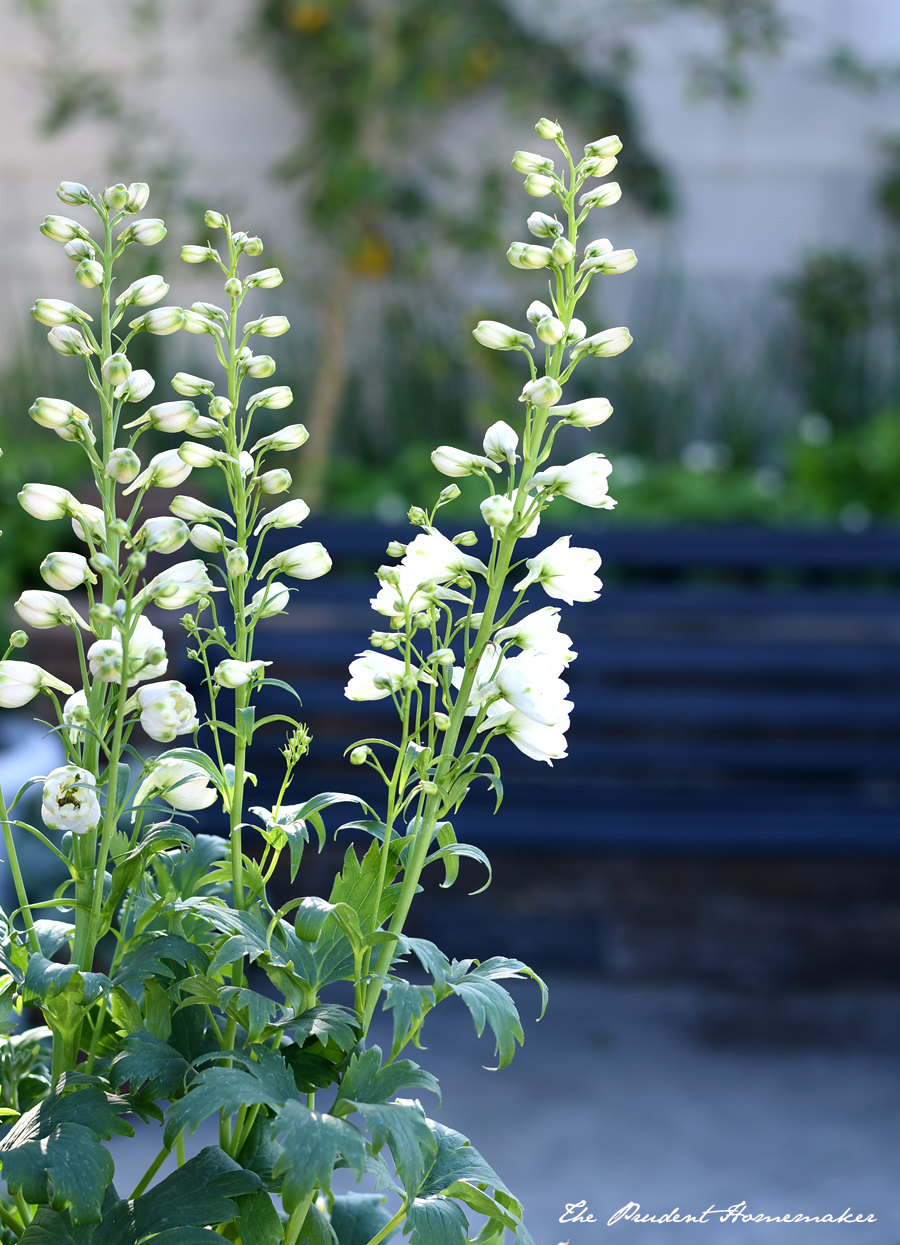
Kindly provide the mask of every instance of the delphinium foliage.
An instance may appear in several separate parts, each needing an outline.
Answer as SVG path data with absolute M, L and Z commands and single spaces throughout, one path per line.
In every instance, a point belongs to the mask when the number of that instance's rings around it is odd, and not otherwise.
M 517 959 L 451 961 L 432 943 L 403 934 L 424 868 L 436 864 L 452 884 L 463 854 L 488 863 L 480 850 L 458 842 L 450 819 L 480 776 L 503 793 L 491 742 L 503 734 L 537 762 L 565 757 L 570 704 L 562 674 L 574 656 L 555 604 L 533 607 L 533 594 L 569 603 L 597 598 L 599 554 L 558 539 L 522 565 L 515 550 L 557 495 L 607 509 L 609 461 L 594 451 L 565 466 L 547 466 L 559 427 L 594 428 L 612 413 L 603 397 L 564 404 L 563 387 L 581 358 L 620 353 L 632 340 L 622 327 L 589 334 L 574 312 L 595 274 L 627 271 L 635 256 L 601 239 L 579 248 L 578 231 L 591 210 L 617 201 L 618 185 L 584 186 L 614 168 L 620 140 L 605 137 L 574 162 L 557 123 L 541 119 L 536 132 L 559 147 L 561 175 L 550 157 L 519 151 L 513 160 L 532 196 L 558 198 L 560 213 L 529 216 L 534 243 L 513 243 L 511 264 L 549 276 L 546 300 L 528 306 L 529 331 L 485 320 L 474 335 L 488 349 L 522 351 L 530 369 L 517 421 L 489 428 L 480 454 L 441 445 L 432 460 L 445 476 L 481 476 L 490 549 L 486 562 L 468 553 L 474 533 L 449 538 L 435 527 L 436 513 L 459 494 L 451 482 L 430 512 L 414 507 L 409 517 L 423 529 L 406 547 L 392 543 L 373 606 L 385 621 L 350 667 L 350 700 L 394 699 L 401 723 L 394 742 L 366 738 L 348 748 L 351 763 L 375 767 L 387 790 L 378 809 L 342 792 L 296 798 L 310 737 L 301 722 L 285 717 L 284 781 L 274 807 L 247 807 L 247 752 L 260 725 L 256 697 L 271 681 L 260 622 L 289 606 L 292 582 L 324 575 L 331 563 L 322 545 L 305 541 L 266 558 L 267 532 L 302 525 L 308 509 L 299 498 L 268 505 L 292 480 L 272 456 L 299 448 L 307 435 L 299 423 L 259 436 L 258 416 L 292 403 L 287 386 L 265 385 L 276 365 L 252 346 L 289 328 L 278 313 L 245 320 L 244 298 L 281 283 L 277 268 L 253 268 L 263 243 L 211 210 L 208 245 L 184 247 L 182 259 L 221 268 L 225 305 L 159 306 L 169 289 L 161 276 L 144 276 L 119 292 L 114 267 L 127 246 L 160 242 L 164 223 L 143 216 L 147 185 L 111 186 L 96 196 L 81 184 L 63 183 L 58 196 L 90 222 L 48 215 L 41 232 L 64 245 L 91 311 L 59 299 L 39 299 L 33 310 L 59 354 L 81 358 L 96 397 L 89 413 L 60 398 L 38 397 L 29 414 L 85 454 L 98 496 L 90 503 L 60 487 L 25 482 L 19 500 L 35 520 L 69 517 L 86 551 L 50 553 L 40 568 L 49 589 L 24 591 L 15 606 L 27 626 L 71 629 L 83 686 L 77 690 L 39 666 L 11 655 L 28 637 L 16 631 L 0 667 L 0 705 L 18 709 L 42 693 L 67 762 L 28 785 L 0 814 L 18 905 L 3 918 L 0 1089 L 8 1130 L 1 1141 L 0 1239 L 34 1245 L 195 1245 L 217 1233 L 245 1245 L 383 1241 L 400 1228 L 415 1245 L 463 1245 L 481 1218 L 478 1242 L 529 1241 L 520 1203 L 462 1134 L 430 1118 L 418 1097 L 438 1095 L 437 1080 L 406 1056 L 431 1010 L 453 994 L 469 1007 L 479 1034 L 489 1026 L 503 1067 L 524 1035 L 504 979 L 538 978 Z M 177 397 L 147 405 L 155 380 L 127 358 L 134 336 L 181 331 L 205 337 L 213 379 L 180 372 L 171 380 Z M 328 898 L 303 895 L 303 853 L 312 832 L 325 841 L 324 809 L 355 802 L 351 845 Z M 177 611 L 210 698 L 201 715 L 188 689 L 168 674 L 161 610 Z M 15 848 L 32 834 L 67 876 L 53 900 L 30 901 Z M 148 493 L 179 488 L 199 468 L 222 472 L 222 509 L 177 492 L 166 515 L 142 513 Z M 108 1141 L 139 1147 L 146 1170 L 134 1189 L 118 1188 Z M 176 815 L 216 805 L 222 809 L 222 836 L 195 835 Z M 335 1168 L 374 1180 L 374 1195 L 332 1194 Z M 158 1153 L 144 1154 L 147 1134 L 130 1144 L 133 1117 L 161 1123 Z M 298 896 L 275 909 L 267 891 L 277 868 L 290 876 Z M 181 444 L 139 460 L 147 431 L 175 435 Z M 151 575 L 147 555 L 172 555 L 190 543 L 205 555 L 170 562 Z M 39 824 L 24 821 L 29 786 L 41 794 Z M 384 1050 L 369 1039 L 378 1011 L 389 1021 Z M 241 838 L 249 817 L 263 849 L 251 855 Z M 186 1159 L 187 1138 L 218 1139 Z M 403 976 L 414 958 L 429 984 Z

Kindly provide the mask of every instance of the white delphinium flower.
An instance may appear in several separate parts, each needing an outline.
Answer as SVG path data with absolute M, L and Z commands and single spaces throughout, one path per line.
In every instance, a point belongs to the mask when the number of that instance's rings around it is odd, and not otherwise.
M 480 504 L 480 511 L 486 523 L 490 527 L 501 531 L 506 529 L 514 517 L 514 502 L 509 498 L 503 495 L 493 495 L 484 499 Z
M 571 349 L 570 356 L 573 360 L 584 354 L 589 354 L 599 357 L 610 357 L 620 354 L 632 344 L 633 339 L 628 329 L 622 325 L 580 339 Z
M 82 688 L 70 695 L 64 703 L 62 715 L 63 724 L 69 728 L 70 738 L 88 722 L 89 714 L 86 693 Z
M 151 623 L 143 614 L 136 621 L 129 643 L 129 686 L 164 675 L 168 666 L 163 631 Z M 90 646 L 87 653 L 91 674 L 105 682 L 122 682 L 123 646 L 119 637 L 98 640 Z
M 52 521 L 70 514 L 77 508 L 79 503 L 72 493 L 62 487 L 44 484 L 26 483 L 18 495 L 18 500 L 23 509 L 34 518 L 44 521 Z
M 99 507 L 85 503 L 76 503 L 71 521 L 72 530 L 77 537 L 86 543 L 91 540 L 98 544 L 105 539 L 106 531 L 103 511 Z
M 170 449 L 157 454 L 152 457 L 147 466 L 123 491 L 123 496 L 127 496 L 139 489 L 146 487 L 172 488 L 182 483 L 191 475 L 192 464 L 185 462 L 179 449 Z
M 556 726 L 564 730 L 568 728 L 568 715 L 573 703 L 567 699 L 568 685 L 558 677 L 565 663 L 542 653 L 526 651 L 513 658 L 503 660 L 494 681 L 504 700 L 531 719 L 546 726 Z
M 557 403 L 562 394 L 562 390 L 558 382 L 553 377 L 545 376 L 529 382 L 525 385 L 518 400 L 542 407 L 549 407 Z
M 154 767 L 139 788 L 135 798 L 135 808 L 157 795 L 179 811 L 193 811 L 210 806 L 216 799 L 217 791 L 210 787 L 208 774 L 198 765 L 190 761 L 163 757 Z
M 176 551 L 186 543 L 189 535 L 189 530 L 185 522 L 175 517 L 157 516 L 147 520 L 136 535 L 136 541 L 141 542 L 145 551 L 166 554 Z
M 546 655 L 555 660 L 567 663 L 575 659 L 578 654 L 571 649 L 571 638 L 558 630 L 560 619 L 560 608 L 547 606 L 522 617 L 516 622 L 496 633 L 496 640 L 501 643 L 512 643 L 524 650 Z
M 530 335 L 519 331 L 501 322 L 488 320 L 479 322 L 472 332 L 474 337 L 481 345 L 494 350 L 511 350 L 526 347 L 530 349 L 534 349 L 534 342 Z
M 78 625 L 87 631 L 89 627 L 66 598 L 56 593 L 43 590 L 25 590 L 13 606 L 24 622 L 36 628 L 51 628 L 61 625 Z
M 571 426 L 585 428 L 593 428 L 605 422 L 613 413 L 613 408 L 610 402 L 605 398 L 588 398 L 572 404 L 550 407 L 549 415 L 558 417 Z
M 43 785 L 41 815 L 45 825 L 51 829 L 80 834 L 87 833 L 99 823 L 101 812 L 96 790 L 94 774 L 73 764 L 55 768 L 46 778 Z
M 490 426 L 485 434 L 483 444 L 484 452 L 488 457 L 497 462 L 505 461 L 512 464 L 517 461 L 518 436 L 513 428 L 501 419 Z
M 214 586 L 208 575 L 205 563 L 198 558 L 168 568 L 152 579 L 142 590 L 137 599 L 139 603 L 151 601 L 162 608 L 170 610 L 179 609 L 192 604 L 202 597 L 223 589 Z
M 400 565 L 416 575 L 420 583 L 431 578 L 438 583 L 444 583 L 470 573 L 487 574 L 487 566 L 479 559 L 466 553 L 436 529 L 430 529 L 415 537 L 408 545 Z
M 497 701 L 489 709 L 484 722 L 480 728 L 480 732 L 491 731 L 508 736 L 516 748 L 532 759 L 545 762 L 552 766 L 552 760 L 563 759 L 567 756 L 567 744 L 564 727 L 560 725 L 545 725 L 541 724 L 502 701 Z
M 284 452 L 300 448 L 308 439 L 309 434 L 305 426 L 298 423 L 283 428 L 260 439 L 252 448 L 252 454 L 264 449 L 269 451 Z
M 544 490 L 548 493 L 565 497 L 587 507 L 611 509 L 617 504 L 608 495 L 608 478 L 613 468 L 612 463 L 603 455 L 593 452 L 566 465 L 549 468 L 537 473 L 526 486 L 529 490 L 534 488 Z
M 478 471 L 489 469 L 495 472 L 500 470 L 499 465 L 487 457 L 475 454 L 449 446 L 439 446 L 431 455 L 432 463 L 438 471 L 447 476 L 456 478 L 468 476 Z
M 235 526 L 234 519 L 225 512 L 210 506 L 192 497 L 185 495 L 177 495 L 169 505 L 170 512 L 177 517 L 189 523 L 200 522 L 208 522 L 213 519 Z
M 360 654 L 349 666 L 350 679 L 344 690 L 345 697 L 355 701 L 368 701 L 386 698 L 401 687 L 406 671 L 404 662 L 374 651 L 368 650 Z
M 247 684 L 263 674 L 264 668 L 272 664 L 271 661 L 256 660 L 248 662 L 232 659 L 225 659 L 218 665 L 213 673 L 216 681 L 220 686 L 233 689 Z
M 198 419 L 199 411 L 195 404 L 184 399 L 159 403 L 146 409 L 137 419 L 122 426 L 126 429 L 139 428 L 152 428 L 165 433 L 176 433 L 189 429 Z
M 273 572 L 280 572 L 295 578 L 310 580 L 321 577 L 331 569 L 332 561 L 327 551 L 320 542 L 308 542 L 284 551 L 269 559 L 258 572 L 260 579 Z
M 140 688 L 133 698 L 140 710 L 140 721 L 145 732 L 152 738 L 160 742 L 170 742 L 178 735 L 191 733 L 199 726 L 195 701 L 184 685 L 180 681 L 170 680 L 149 684 Z
M 39 666 L 29 662 L 16 660 L 1 660 L 0 665 L 0 707 L 9 708 L 18 708 L 28 703 L 41 691 L 48 689 L 60 691 L 67 695 L 72 695 L 74 689 L 66 683 L 56 678 Z
M 285 611 L 290 601 L 290 589 L 286 586 L 277 581 L 273 581 L 267 586 L 257 591 L 253 596 L 250 604 L 246 609 L 247 615 L 254 614 L 260 618 L 266 618 Z
M 263 514 L 252 535 L 257 536 L 268 527 L 283 528 L 298 526 L 303 523 L 310 513 L 308 504 L 301 499 L 295 499 L 284 503 Z
M 594 573 L 601 564 L 601 557 L 595 550 L 568 547 L 571 537 L 567 535 L 560 538 L 533 558 L 526 561 L 528 575 L 513 587 L 515 591 L 521 591 L 534 583 L 539 583 L 549 596 L 562 600 L 571 605 L 576 601 L 596 601 L 603 584 Z
M 498 697 L 500 693 L 495 681 L 497 673 L 502 667 L 506 659 L 502 657 L 500 647 L 492 642 L 488 642 L 476 667 L 465 716 L 474 716 L 487 704 Z M 462 687 L 466 669 L 460 666 L 454 666 L 451 680 L 452 686 L 458 690 Z

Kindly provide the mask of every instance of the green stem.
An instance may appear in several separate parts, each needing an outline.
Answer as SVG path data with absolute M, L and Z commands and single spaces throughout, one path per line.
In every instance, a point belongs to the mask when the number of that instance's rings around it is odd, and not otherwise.
M 283 1245 L 296 1245 L 301 1231 L 314 1196 L 315 1189 L 305 1197 L 301 1201 L 291 1214 L 285 1229 L 283 1240 Z
M 406 1216 L 407 1208 L 405 1201 L 398 1211 L 390 1220 L 368 1243 L 368 1245 L 380 1245 L 400 1224 Z
M 167 1158 L 171 1153 L 171 1147 L 164 1145 L 151 1164 L 131 1194 L 129 1200 L 133 1200 L 140 1196 L 146 1189 Z
M 33 1216 L 29 1206 L 21 1192 L 16 1192 L 13 1197 L 23 1223 L 26 1227 L 30 1224 Z
M 10 824 L 5 799 L 0 789 L 0 818 L 10 866 L 18 899 L 31 948 L 34 953 L 40 953 L 40 944 L 35 930 L 23 877 L 21 871 Z

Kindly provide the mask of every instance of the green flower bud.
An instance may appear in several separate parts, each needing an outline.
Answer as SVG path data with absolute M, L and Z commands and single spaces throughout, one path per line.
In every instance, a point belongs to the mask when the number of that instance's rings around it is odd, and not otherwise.
M 97 287 L 102 284 L 104 273 L 103 267 L 98 261 L 91 259 L 84 259 L 76 266 L 75 277 L 79 284 L 88 289 Z
M 128 188 L 128 197 L 123 209 L 125 213 L 132 214 L 141 211 L 145 207 L 149 197 L 150 189 L 148 184 L 139 182 L 135 182 L 130 184 Z
M 430 660 L 435 664 L 444 666 L 453 665 L 456 659 L 454 652 L 451 648 L 443 648 L 433 651 Z
M 233 277 L 227 280 L 224 287 L 225 293 L 232 299 L 237 299 L 242 294 L 242 285 L 240 279 Z
M 586 145 L 584 150 L 587 156 L 596 157 L 608 157 L 617 155 L 622 149 L 622 143 L 617 135 L 612 135 Z
M 527 176 L 523 184 L 526 192 L 533 197 L 545 197 L 554 192 L 557 187 L 556 180 L 550 176 L 539 174 L 532 174 Z
M 469 547 L 476 545 L 479 541 L 475 531 L 469 530 L 456 535 L 453 539 L 452 543 L 460 546 Z
M 207 228 L 218 229 L 222 229 L 227 227 L 227 223 L 224 216 L 217 212 L 212 210 L 207 210 L 205 214 L 204 221 Z
M 191 304 L 192 311 L 209 319 L 220 322 L 223 326 L 227 324 L 229 317 L 225 310 L 217 305 L 209 302 L 198 301 Z
M 52 329 L 48 335 L 48 340 L 53 349 L 63 356 L 76 356 L 87 357 L 93 353 L 93 349 L 78 330 L 68 326 L 61 326 Z
M 613 245 L 609 239 L 605 238 L 601 238 L 593 241 L 585 247 L 584 256 L 585 262 L 592 260 L 609 253 L 613 250 Z
M 138 550 L 134 550 L 129 556 L 127 560 L 128 567 L 137 571 L 141 571 L 145 569 L 147 562 L 147 558 L 145 554 Z
M 29 415 L 38 425 L 55 430 L 72 428 L 77 422 L 90 423 L 88 414 L 67 400 L 38 397 L 29 409 Z
M 308 897 L 303 900 L 298 909 L 295 919 L 295 931 L 298 937 L 305 941 L 315 942 L 322 930 L 328 917 L 333 910 L 333 905 L 322 899 L 315 897 Z
M 552 317 L 554 314 L 553 309 L 539 300 L 535 300 L 528 307 L 526 313 L 526 317 L 531 324 L 536 327 L 539 322 L 546 317 Z
M 93 197 L 87 187 L 79 183 L 63 181 L 58 188 L 57 196 L 64 203 L 71 206 L 88 204 L 93 202 Z
M 412 525 L 426 527 L 428 526 L 428 517 L 426 512 L 421 507 L 413 505 L 408 512 L 408 519 Z
M 472 334 L 478 342 L 489 349 L 498 350 L 508 350 L 526 347 L 530 349 L 534 349 L 534 342 L 530 335 L 519 331 L 501 322 L 491 321 L 479 321 Z
M 552 258 L 563 267 L 574 259 L 576 254 L 576 249 L 568 239 L 560 237 L 554 242 L 551 249 Z
M 518 400 L 542 407 L 548 407 L 557 403 L 562 394 L 561 386 L 553 377 L 544 376 L 526 384 Z
M 52 240 L 63 243 L 68 243 L 75 239 L 89 241 L 89 235 L 87 230 L 77 222 L 69 218 L 55 215 L 48 215 L 39 227 L 41 233 Z
M 113 479 L 122 484 L 129 484 L 137 477 L 141 468 L 141 463 L 137 454 L 132 450 L 124 447 L 120 447 L 112 451 L 107 461 L 106 468 L 107 474 Z
M 87 241 L 79 237 L 65 244 L 64 250 L 67 257 L 74 262 L 78 263 L 81 259 L 94 259 L 96 254 L 94 247 Z
M 362 745 L 352 749 L 349 756 L 350 763 L 355 766 L 360 766 L 366 763 L 369 753 L 369 747 Z
M 391 541 L 386 550 L 387 555 L 393 557 L 400 558 L 404 556 L 406 552 L 406 546 L 400 542 L 396 541 Z
M 226 556 L 226 569 L 227 573 L 230 578 L 237 578 L 247 573 L 249 566 L 249 560 L 245 549 L 238 547 L 229 550 Z
M 9 639 L 9 646 L 15 648 L 23 648 L 27 643 L 29 638 L 26 632 L 22 630 L 16 630 L 11 635 Z
M 208 380 L 183 372 L 179 372 L 172 379 L 171 384 L 173 389 L 185 396 L 197 396 L 203 394 L 211 394 L 214 384 L 213 380 Z
M 582 195 L 579 200 L 579 206 L 586 206 L 592 208 L 600 208 L 610 206 L 619 201 L 622 193 L 620 185 L 616 182 L 610 182 L 596 188 Z
M 450 484 L 441 490 L 439 497 L 439 503 L 446 504 L 455 500 L 461 496 L 461 491 L 456 484 Z
M 609 157 L 590 157 L 581 162 L 579 167 L 583 176 L 588 177 L 603 177 L 608 175 L 616 166 L 618 162 L 614 155 Z
M 155 380 L 146 370 L 138 369 L 128 373 L 127 378 L 117 386 L 114 392 L 114 398 L 131 403 L 141 401 L 151 393 L 155 386 Z M 115 358 L 121 358 L 125 356 L 110 356 L 110 362 Z
M 245 409 L 249 411 L 261 407 L 269 409 L 282 409 L 292 403 L 293 399 L 292 390 L 287 386 L 275 386 L 258 392 L 249 399 Z
M 128 305 L 147 306 L 157 302 L 169 292 L 169 286 L 160 275 L 151 275 L 136 280 L 114 300 L 116 306 Z
M 90 321 L 93 318 L 70 302 L 56 299 L 38 299 L 30 309 L 30 313 L 38 322 L 51 327 Z
M 585 338 L 572 347 L 570 354 L 570 358 L 577 358 L 584 354 L 589 354 L 599 357 L 610 357 L 620 354 L 631 345 L 633 339 L 627 328 L 621 326 L 606 330 Z
M 436 728 L 440 731 L 446 731 L 449 727 L 451 719 L 446 713 L 438 712 L 434 714 L 433 720 Z
M 258 485 L 261 492 L 268 494 L 276 494 L 285 491 L 291 487 L 292 481 L 291 473 L 286 469 L 280 468 L 268 471 L 258 477 Z
M 250 236 L 245 239 L 242 248 L 243 253 L 250 257 L 257 257 L 263 252 L 264 246 L 262 240 L 257 236 Z
M 536 329 L 537 335 L 542 342 L 549 345 L 555 345 L 566 336 L 566 326 L 562 321 L 552 315 L 539 321 Z
M 300 448 L 308 439 L 309 433 L 303 424 L 293 424 L 285 427 L 259 440 L 251 449 L 254 453 L 262 449 L 268 451 L 285 452 Z
M 209 439 L 222 434 L 222 429 L 220 424 L 216 420 L 203 416 L 198 416 L 191 426 L 191 432 L 193 436 L 202 439 Z
M 206 333 L 223 335 L 223 330 L 217 322 L 193 310 L 184 312 L 184 321 L 182 326 L 186 332 L 199 335 Z
M 552 260 L 550 248 L 535 246 L 530 244 L 515 242 L 509 248 L 507 252 L 507 258 L 512 265 L 518 268 L 530 270 L 546 268 Z
M 586 260 L 581 267 L 590 267 L 593 271 L 608 275 L 617 275 L 630 270 L 638 263 L 637 258 L 633 249 L 612 250 L 603 255 L 591 260 Z
M 183 262 L 194 264 L 202 263 L 213 257 L 213 248 L 196 245 L 183 245 L 181 251 L 181 258 Z
M 244 335 L 256 333 L 265 337 L 274 337 L 282 335 L 289 330 L 290 324 L 287 318 L 283 316 L 269 316 L 260 318 L 244 325 L 242 331 Z
M 229 417 L 233 409 L 233 405 L 229 399 L 223 396 L 217 396 L 212 398 L 209 405 L 209 413 L 212 418 L 219 420 L 225 419 Z
M 118 212 L 125 206 L 128 200 L 128 188 L 123 184 L 118 184 L 105 188 L 102 194 L 103 203 L 113 212 Z
M 277 268 L 273 267 L 251 274 L 245 278 L 244 284 L 246 288 L 256 288 L 265 289 L 274 288 L 283 283 L 283 277 L 281 271 Z
M 534 236 L 546 238 L 556 238 L 561 236 L 563 232 L 563 225 L 555 218 L 540 212 L 534 212 L 527 218 L 527 227 Z
M 167 231 L 163 221 L 157 218 L 148 218 L 136 221 L 120 236 L 120 240 L 133 241 L 145 246 L 151 246 L 160 243 L 166 235 Z
M 562 137 L 563 133 L 562 127 L 557 123 L 552 121 L 547 118 L 542 117 L 535 125 L 535 130 L 539 137 L 546 140 L 555 140 Z
M 274 374 L 276 367 L 274 359 L 269 356 L 251 356 L 241 362 L 241 369 L 244 374 L 254 379 L 265 379 Z
M 144 330 L 159 336 L 170 335 L 185 326 L 186 313 L 179 307 L 161 307 L 150 311 L 130 322 L 130 329 L 135 332 Z
M 517 151 L 512 160 L 512 167 L 522 174 L 553 174 L 555 165 L 551 158 L 524 151 Z

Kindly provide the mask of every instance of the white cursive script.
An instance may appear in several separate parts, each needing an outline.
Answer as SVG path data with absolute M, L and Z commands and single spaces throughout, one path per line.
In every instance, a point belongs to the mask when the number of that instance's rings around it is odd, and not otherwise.
M 755 1214 L 748 1211 L 746 1200 L 726 1208 L 716 1208 L 714 1204 L 700 1215 L 679 1214 L 679 1207 L 660 1215 L 640 1214 L 640 1203 L 631 1202 L 619 1209 L 607 1222 L 607 1227 L 621 1220 L 637 1223 L 706 1223 L 710 1221 L 708 1216 L 718 1216 L 720 1223 L 745 1223 L 749 1222 L 786 1223 L 814 1222 L 835 1224 L 840 1223 L 873 1223 L 878 1221 L 874 1215 L 853 1215 L 849 1206 L 839 1217 L 831 1214 L 817 1215 L 795 1214 L 769 1215 L 762 1213 Z M 570 1219 L 560 1218 L 560 1222 L 595 1222 L 592 1216 L 589 1220 L 576 1216 Z M 567 1212 L 587 1205 L 583 1202 L 566 1207 Z

